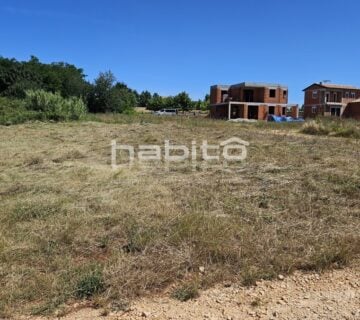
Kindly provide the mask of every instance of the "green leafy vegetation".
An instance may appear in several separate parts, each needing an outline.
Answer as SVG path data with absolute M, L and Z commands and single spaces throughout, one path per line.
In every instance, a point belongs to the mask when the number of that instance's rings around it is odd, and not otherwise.
M 80 120 L 86 115 L 87 111 L 86 106 L 81 98 L 75 97 L 64 98 L 58 93 L 53 93 L 42 90 L 28 90 L 26 93 L 26 98 L 23 100 L 0 97 L 0 125 L 9 125 L 38 120 L 43 121 L 53 120 L 54 121 L 61 121 Z
M 37 112 L 26 108 L 24 100 L 8 98 L 4 97 L 0 97 L 0 125 L 10 125 L 17 124 L 29 121 L 41 120 L 41 115 Z
M 199 296 L 198 287 L 195 283 L 188 283 L 174 290 L 171 296 L 175 299 L 176 299 L 183 302 L 188 301 L 188 300 L 197 298 Z
M 0 95 L 3 96 L 22 99 L 25 98 L 27 90 L 38 90 L 40 89 L 54 93 L 59 92 L 63 97 L 78 96 L 76 97 L 85 96 L 89 83 L 86 82 L 83 70 L 67 63 L 61 62 L 46 64 L 40 62 L 38 58 L 31 56 L 30 61 L 18 61 L 14 59 L 9 59 L 0 57 Z
M 125 84 L 116 82 L 115 76 L 109 71 L 104 73 L 100 73 L 96 79 L 89 93 L 88 99 L 89 111 L 95 113 L 105 113 L 109 112 L 120 113 L 127 111 L 134 108 L 137 104 L 137 93 L 134 91 L 128 88 Z
M 100 293 L 104 290 L 105 286 L 101 270 L 98 268 L 90 268 L 90 270 L 84 273 L 80 278 L 77 283 L 76 288 L 76 296 L 79 298 L 89 298 L 95 294 Z
M 163 97 L 156 93 L 152 94 L 145 90 L 139 94 L 136 90 L 129 88 L 124 82 L 119 82 L 111 71 L 101 72 L 93 83 L 87 81 L 83 70 L 65 62 L 41 63 L 38 58 L 33 56 L 27 61 L 20 61 L 0 57 L 0 125 L 11 125 L 35 120 L 44 121 L 62 121 L 77 120 L 83 117 L 86 110 L 92 113 L 123 113 L 128 115 L 135 114 L 135 107 L 142 107 L 153 111 L 165 108 L 174 108 L 186 111 L 193 109 L 206 110 L 209 103 L 209 96 L 207 95 L 204 100 L 192 101 L 186 92 L 182 92 L 174 96 Z
M 84 117 L 87 112 L 85 104 L 81 98 L 74 97 L 64 98 L 58 93 L 52 93 L 41 90 L 34 91 L 30 90 L 26 92 L 26 109 L 38 112 L 41 118 L 47 120 L 63 121 L 70 120 L 79 120 Z

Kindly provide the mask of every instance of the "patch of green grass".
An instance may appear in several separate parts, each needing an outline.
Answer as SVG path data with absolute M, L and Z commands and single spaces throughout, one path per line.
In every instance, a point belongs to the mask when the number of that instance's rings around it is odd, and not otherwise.
M 24 202 L 16 205 L 11 215 L 12 220 L 17 221 L 29 221 L 33 219 L 44 219 L 64 212 L 63 208 L 61 203 L 50 203 L 28 202 Z
M 76 296 L 79 298 L 89 298 L 96 294 L 103 292 L 105 289 L 105 285 L 101 269 L 97 267 L 93 268 L 88 269 L 90 270 L 83 271 L 83 273 L 80 277 L 76 285 Z

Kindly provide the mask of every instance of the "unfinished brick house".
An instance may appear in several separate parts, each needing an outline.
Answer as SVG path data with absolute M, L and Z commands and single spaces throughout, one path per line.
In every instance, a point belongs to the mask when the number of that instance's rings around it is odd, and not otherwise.
M 360 98 L 360 88 L 352 86 L 335 84 L 323 83 L 319 83 L 315 83 L 304 89 L 304 117 L 307 118 L 319 116 L 330 116 L 341 117 L 360 118 L 360 103 L 355 101 Z
M 288 105 L 288 87 L 280 84 L 258 83 L 243 82 L 235 85 L 215 85 L 210 87 L 210 115 L 212 118 L 225 119 L 234 119 L 238 118 L 262 120 L 266 120 L 269 115 L 275 115 L 279 116 L 286 115 L 289 107 L 292 107 L 292 117 L 298 117 L 298 110 L 297 105 Z

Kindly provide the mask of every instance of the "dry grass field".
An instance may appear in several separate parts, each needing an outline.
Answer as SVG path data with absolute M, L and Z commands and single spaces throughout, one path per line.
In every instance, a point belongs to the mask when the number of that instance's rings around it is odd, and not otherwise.
M 196 118 L 157 118 L 150 115 L 135 116 L 96 116 L 93 121 L 66 123 L 32 123 L 0 128 L 0 317 L 9 317 L 15 314 L 49 314 L 61 311 L 65 304 L 80 299 L 88 299 L 98 307 L 113 302 L 113 307 L 121 309 L 134 297 L 159 292 L 173 285 L 172 296 L 183 301 L 197 294 L 197 289 L 209 287 L 220 281 L 233 280 L 249 286 L 259 279 L 268 279 L 297 270 L 322 270 L 341 267 L 360 258 L 360 139 L 301 134 L 301 124 L 239 124 Z M 241 165 L 229 172 L 222 170 L 221 166 L 192 171 L 190 166 L 174 165 L 167 172 L 160 164 L 145 168 L 139 165 L 113 170 L 110 165 L 110 140 L 132 144 L 163 144 L 165 138 L 175 143 L 190 145 L 191 141 L 206 139 L 213 144 L 234 136 L 249 142 L 248 157 Z

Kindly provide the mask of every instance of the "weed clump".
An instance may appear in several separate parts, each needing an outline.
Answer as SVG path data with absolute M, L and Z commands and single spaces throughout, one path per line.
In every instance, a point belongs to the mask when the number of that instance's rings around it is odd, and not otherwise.
M 172 296 L 172 298 L 176 299 L 182 302 L 188 301 L 188 300 L 197 298 L 199 295 L 198 286 L 194 283 L 188 283 L 174 290 L 171 296 Z
M 102 273 L 98 268 L 94 268 L 96 269 L 91 269 L 83 274 L 78 281 L 76 287 L 76 296 L 79 298 L 89 298 L 98 293 L 100 293 L 105 290 L 105 285 Z
M 305 123 L 302 128 L 301 131 L 303 133 L 313 135 L 326 135 L 330 132 L 328 128 L 326 128 L 323 124 L 313 120 L 310 121 Z

